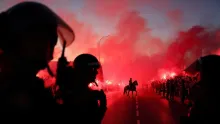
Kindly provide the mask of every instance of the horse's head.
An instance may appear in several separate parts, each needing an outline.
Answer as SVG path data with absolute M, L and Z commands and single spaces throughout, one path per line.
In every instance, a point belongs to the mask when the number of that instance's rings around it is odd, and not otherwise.
M 137 83 L 136 79 L 133 83 L 134 85 L 138 85 L 138 81 Z

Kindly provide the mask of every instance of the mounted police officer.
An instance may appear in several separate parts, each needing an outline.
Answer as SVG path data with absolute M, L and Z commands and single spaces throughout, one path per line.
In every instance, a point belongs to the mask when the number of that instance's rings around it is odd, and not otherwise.
M 129 80 L 129 86 L 131 89 L 132 86 L 132 82 L 133 84 L 132 79 L 131 77 Z

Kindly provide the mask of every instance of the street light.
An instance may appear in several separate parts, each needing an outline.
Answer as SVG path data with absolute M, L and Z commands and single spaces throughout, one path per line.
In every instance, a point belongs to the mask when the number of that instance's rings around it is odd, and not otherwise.
M 109 35 L 101 37 L 99 41 L 98 42 L 98 57 L 100 62 L 101 62 L 100 57 L 100 43 L 104 37 L 105 38 L 106 38 L 110 36 L 111 35 Z

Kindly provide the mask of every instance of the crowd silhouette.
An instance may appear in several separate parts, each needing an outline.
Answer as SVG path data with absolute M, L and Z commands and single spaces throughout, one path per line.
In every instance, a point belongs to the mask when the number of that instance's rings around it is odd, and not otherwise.
M 218 121 L 217 114 L 216 114 L 219 110 L 219 104 L 218 100 L 219 96 L 218 90 L 219 86 L 218 87 L 219 78 L 218 76 L 220 68 L 220 56 L 216 55 L 210 55 L 199 58 L 194 64 L 196 66 L 192 66 L 190 70 L 192 71 L 194 75 L 178 75 L 172 78 L 167 79 L 163 80 L 158 80 L 152 81 L 151 86 L 155 92 L 161 95 L 167 99 L 171 101 L 173 101 L 175 97 L 179 97 L 182 104 L 187 104 L 188 108 L 188 115 L 181 117 L 180 118 L 182 124 L 193 124 L 206 123 L 204 124 L 210 123 L 214 123 Z

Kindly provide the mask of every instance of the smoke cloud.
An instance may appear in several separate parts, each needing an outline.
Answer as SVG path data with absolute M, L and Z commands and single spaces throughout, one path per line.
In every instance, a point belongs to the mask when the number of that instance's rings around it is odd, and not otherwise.
M 114 28 L 110 35 L 103 38 L 94 30 L 97 28 L 90 24 L 88 20 L 79 20 L 76 15 L 76 12 L 70 11 L 70 10 L 52 7 L 65 21 L 67 21 L 74 30 L 76 34 L 76 38 L 75 43 L 68 48 L 66 54 L 68 60 L 72 61 L 78 55 L 82 53 L 90 53 L 100 58 L 103 68 L 105 79 L 119 81 L 127 81 L 131 77 L 138 80 L 141 83 L 146 83 L 147 81 L 160 76 L 161 70 L 180 72 L 187 66 L 199 57 L 209 54 L 220 54 L 220 29 L 217 27 L 206 27 L 199 25 L 195 25 L 188 29 L 182 30 L 183 18 L 184 12 L 179 9 L 169 9 L 169 3 L 172 1 L 166 0 L 154 2 L 153 0 L 106 0 L 86 0 L 80 12 L 84 16 L 92 15 L 96 18 L 100 19 L 100 23 L 110 24 L 115 23 Z M 159 37 L 152 36 L 152 28 L 150 28 L 148 19 L 144 18 L 138 10 L 132 8 L 136 6 L 150 6 L 160 10 L 166 10 L 165 15 L 168 19 L 169 23 L 176 27 L 176 31 L 175 36 L 172 36 L 169 41 L 165 41 Z M 60 53 L 60 48 L 56 47 L 55 58 L 58 58 Z M 52 4 L 57 4 L 56 2 L 46 1 L 42 1 L 49 6 Z M 62 1 L 66 4 L 69 4 L 68 1 Z

